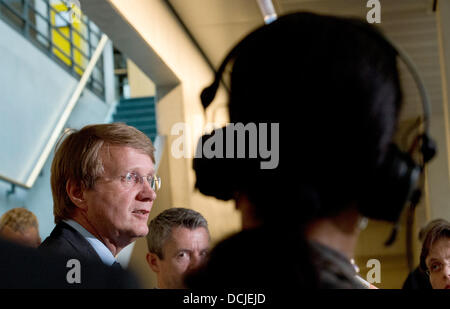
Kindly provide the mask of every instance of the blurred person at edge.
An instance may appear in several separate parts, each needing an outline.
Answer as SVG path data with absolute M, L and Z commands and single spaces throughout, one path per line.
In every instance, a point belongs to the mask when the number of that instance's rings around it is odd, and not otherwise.
M 28 246 L 33 248 L 37 248 L 41 243 L 41 239 L 39 233 L 39 227 L 37 217 L 30 211 L 24 208 L 13 208 L 2 215 L 0 219 L 0 235 L 3 239 L 11 241 L 17 243 L 21 245 Z
M 445 220 L 441 220 L 433 225 L 428 231 L 425 236 L 420 257 L 420 267 L 429 277 L 430 283 L 433 289 L 450 289 L 450 223 Z
M 423 271 L 420 266 L 420 265 L 413 270 L 408 276 L 403 285 L 402 289 L 432 289 L 432 287 L 429 280 L 429 276 Z M 437 224 L 447 222 L 443 219 L 435 219 L 426 224 L 422 229 L 420 229 L 418 237 L 421 244 L 423 245 L 424 239 L 430 229 Z

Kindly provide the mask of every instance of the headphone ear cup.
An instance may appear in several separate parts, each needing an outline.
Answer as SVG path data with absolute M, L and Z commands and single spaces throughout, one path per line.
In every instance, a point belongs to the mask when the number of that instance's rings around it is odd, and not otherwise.
M 215 96 L 218 89 L 219 83 L 215 80 L 211 85 L 203 89 L 200 96 L 201 101 L 202 105 L 204 108 L 205 109 L 209 106 L 214 99 Z
M 205 157 L 203 151 L 204 144 L 219 131 L 219 136 L 223 136 L 225 128 L 215 130 L 212 134 L 206 134 L 201 137 L 198 142 L 195 156 L 193 162 L 193 166 L 196 176 L 196 181 L 195 186 L 202 194 L 226 201 L 234 197 L 234 183 L 232 178 L 234 177 L 233 168 L 234 168 L 232 160 L 228 160 L 225 158 L 215 158 L 217 157 L 209 158 Z
M 417 188 L 421 170 L 420 166 L 416 164 L 408 154 L 400 150 L 395 144 L 391 144 L 386 155 L 384 162 L 377 171 L 371 182 L 370 191 L 367 195 L 368 199 L 360 202 L 360 210 L 361 214 L 369 218 L 394 222 L 398 220 L 406 203 L 412 198 L 413 193 Z
M 431 138 L 426 134 L 425 133 L 422 137 L 422 143 L 421 150 L 423 157 L 424 163 L 428 162 L 436 155 L 437 151 L 437 146 L 434 140 Z

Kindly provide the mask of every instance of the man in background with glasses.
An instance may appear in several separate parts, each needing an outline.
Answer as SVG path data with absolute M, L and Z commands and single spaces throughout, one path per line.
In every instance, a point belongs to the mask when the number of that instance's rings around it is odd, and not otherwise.
M 82 267 L 84 261 L 99 261 L 108 266 L 121 268 L 116 259 L 117 254 L 125 247 L 138 238 L 146 236 L 148 232 L 147 220 L 162 181 L 155 174 L 154 148 L 151 141 L 145 134 L 133 127 L 120 123 L 88 125 L 78 131 L 73 131 L 63 136 L 58 144 L 51 168 L 51 183 L 54 205 L 54 213 L 56 226 L 49 237 L 39 246 L 42 252 L 64 255 L 69 259 L 79 259 Z

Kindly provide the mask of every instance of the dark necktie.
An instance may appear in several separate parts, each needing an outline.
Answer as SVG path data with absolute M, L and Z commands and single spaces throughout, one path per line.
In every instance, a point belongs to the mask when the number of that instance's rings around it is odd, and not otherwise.
M 119 269 L 122 270 L 122 268 L 120 264 L 121 263 L 119 263 L 116 261 L 110 266 L 115 269 Z

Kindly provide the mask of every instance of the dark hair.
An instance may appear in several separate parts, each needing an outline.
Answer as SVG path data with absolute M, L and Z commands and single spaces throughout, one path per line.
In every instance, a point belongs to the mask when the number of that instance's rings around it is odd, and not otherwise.
M 231 89 L 229 106 L 231 123 L 253 123 L 280 122 L 280 162 L 275 170 L 261 170 L 258 164 L 248 163 L 239 165 L 237 191 L 246 191 L 262 217 L 273 217 L 273 206 L 280 202 L 280 194 L 292 195 L 310 205 L 309 209 L 296 205 L 301 214 L 296 220 L 318 215 L 331 216 L 338 213 L 354 201 L 363 201 L 368 196 L 366 187 L 370 186 L 373 175 L 382 162 L 394 134 L 402 97 L 396 59 L 396 51 L 375 28 L 365 22 L 352 19 L 318 15 L 309 13 L 296 13 L 281 17 L 276 21 L 253 32 L 245 39 L 234 59 L 231 75 Z
M 434 224 L 428 231 L 423 242 L 422 248 L 420 256 L 420 269 L 424 272 L 426 272 L 428 268 L 426 264 L 426 259 L 431 249 L 435 242 L 443 238 L 450 238 L 450 223 L 444 219 L 440 219 L 440 220 L 434 223 Z
M 428 232 L 435 226 L 444 223 L 444 224 L 448 222 L 444 219 L 434 219 L 426 224 L 425 226 L 420 229 L 418 237 L 421 242 L 423 243 L 425 239 L 425 238 L 428 234 Z

